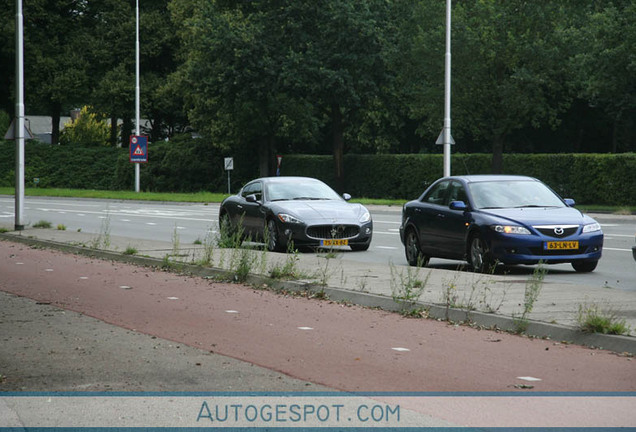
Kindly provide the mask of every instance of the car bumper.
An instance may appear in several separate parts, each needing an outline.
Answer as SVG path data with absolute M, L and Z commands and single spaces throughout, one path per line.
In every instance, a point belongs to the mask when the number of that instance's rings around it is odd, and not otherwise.
M 535 264 L 541 261 L 547 264 L 569 263 L 577 261 L 598 261 L 602 256 L 603 234 L 590 234 L 580 236 L 576 238 L 560 239 L 532 236 L 511 236 L 495 235 L 490 240 L 490 245 L 493 258 L 504 264 Z M 573 250 L 556 250 L 552 251 L 546 250 L 545 245 L 547 241 L 578 241 L 579 247 Z
M 636 246 L 633 246 L 632 248 L 632 252 L 634 260 L 636 260 Z
M 293 241 L 295 246 L 319 247 L 323 245 L 323 240 L 330 240 L 334 239 L 342 240 L 346 240 L 348 245 L 363 245 L 368 244 L 372 241 L 373 226 L 372 221 L 364 224 L 358 225 L 358 229 L 356 235 L 345 235 L 332 237 L 328 235 L 310 235 L 312 226 L 296 224 L 284 224 L 281 228 L 281 232 L 284 237 Z

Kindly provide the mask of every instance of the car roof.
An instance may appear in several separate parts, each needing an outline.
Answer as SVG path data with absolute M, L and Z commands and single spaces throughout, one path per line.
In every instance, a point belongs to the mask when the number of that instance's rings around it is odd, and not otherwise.
M 485 174 L 481 175 L 475 175 L 453 176 L 447 178 L 454 179 L 458 179 L 463 181 L 467 183 L 484 182 L 501 181 L 540 181 L 535 178 L 527 176 L 517 175 L 495 174 Z
M 313 178 L 309 177 L 295 176 L 278 176 L 274 177 L 263 177 L 253 180 L 248 183 L 255 181 L 261 181 L 267 183 L 288 183 L 302 181 L 312 181 L 321 182 L 320 180 Z

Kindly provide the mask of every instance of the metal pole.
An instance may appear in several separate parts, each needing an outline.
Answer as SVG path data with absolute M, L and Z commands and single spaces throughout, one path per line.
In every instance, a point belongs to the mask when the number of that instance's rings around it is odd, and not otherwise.
M 23 79 L 24 81 L 23 66 L 23 23 L 22 0 L 16 0 L 16 101 L 15 105 L 16 117 L 14 135 L 16 142 L 15 188 L 15 230 L 19 231 L 24 229 L 23 217 L 24 203 L 24 176 L 25 172 L 24 153 L 24 143 L 25 139 L 24 135 L 25 125 L 24 100 Z
M 451 130 L 451 49 L 451 0 L 447 0 L 446 5 L 446 42 L 445 65 L 445 101 L 444 128 L 444 140 L 443 144 L 444 148 L 444 176 L 451 176 L 451 145 L 452 141 Z
M 136 85 L 135 89 L 136 93 L 135 99 L 136 115 L 136 135 L 140 136 L 140 54 L 139 31 L 139 0 L 136 0 Z M 140 164 L 135 162 L 135 192 L 140 192 Z

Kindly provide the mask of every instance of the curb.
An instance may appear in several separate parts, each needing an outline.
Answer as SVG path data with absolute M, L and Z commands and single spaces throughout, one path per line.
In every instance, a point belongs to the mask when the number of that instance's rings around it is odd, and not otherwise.
M 340 302 L 349 302 L 363 307 L 376 308 L 392 312 L 408 312 L 421 309 L 426 317 L 438 320 L 465 324 L 482 328 L 518 333 L 518 323 L 513 317 L 446 307 L 435 304 L 416 302 L 407 306 L 396 301 L 389 297 L 366 292 L 349 290 L 344 288 L 324 286 L 312 282 L 275 280 L 265 276 L 250 274 L 244 283 L 254 286 L 266 286 L 275 290 L 284 290 L 297 293 L 324 293 L 329 300 Z M 636 338 L 628 336 L 593 333 L 585 333 L 572 327 L 533 320 L 528 320 L 526 330 L 521 334 L 525 336 L 558 341 L 562 343 L 579 345 L 632 355 L 636 353 Z M 94 249 L 48 240 L 44 240 L 12 234 L 0 233 L 0 239 L 33 246 L 45 247 L 67 253 L 149 267 L 165 268 L 165 261 L 158 258 L 129 255 L 116 252 Z M 216 278 L 232 276 L 230 271 L 217 268 L 205 267 L 190 264 L 170 262 L 169 270 L 178 271 L 199 277 Z

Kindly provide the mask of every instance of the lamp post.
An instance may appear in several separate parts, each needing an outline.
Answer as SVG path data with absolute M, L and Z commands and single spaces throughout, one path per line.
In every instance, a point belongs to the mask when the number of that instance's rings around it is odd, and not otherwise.
M 19 231 L 24 229 L 23 217 L 24 203 L 24 179 L 25 169 L 24 156 L 25 128 L 24 97 L 23 82 L 24 78 L 23 67 L 23 48 L 24 44 L 23 39 L 23 23 L 22 0 L 16 0 L 16 90 L 15 115 L 14 134 L 16 145 L 15 184 L 15 230 Z
M 443 145 L 444 156 L 443 158 L 444 170 L 444 177 L 451 176 L 451 145 L 455 144 L 451 134 L 451 83 L 451 0 L 446 0 L 446 42 L 445 65 L 445 93 L 444 116 L 444 122 L 443 129 L 435 144 Z
M 136 74 L 135 97 L 136 119 L 136 135 L 140 136 L 140 54 L 139 31 L 139 0 L 136 0 Z M 140 163 L 135 163 L 135 192 L 140 192 Z

